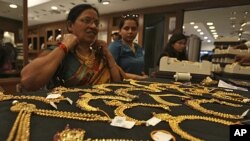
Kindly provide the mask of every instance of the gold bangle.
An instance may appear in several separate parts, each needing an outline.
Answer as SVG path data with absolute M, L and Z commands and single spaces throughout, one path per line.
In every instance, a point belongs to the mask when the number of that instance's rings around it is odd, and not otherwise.
M 176 139 L 169 131 L 163 130 L 155 130 L 150 133 L 151 138 L 155 141 L 157 141 L 157 139 L 154 139 L 154 134 L 158 132 L 161 132 L 167 134 L 171 136 L 171 140 L 174 141 L 176 141 Z

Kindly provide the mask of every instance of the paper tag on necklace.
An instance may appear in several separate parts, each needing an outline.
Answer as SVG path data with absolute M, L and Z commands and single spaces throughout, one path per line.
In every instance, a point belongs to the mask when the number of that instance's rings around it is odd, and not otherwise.
M 173 137 L 169 134 L 162 132 L 159 131 L 157 132 L 156 133 L 152 135 L 152 139 L 155 141 L 170 141 L 172 138 Z
M 46 98 L 47 99 L 55 99 L 60 97 L 61 95 L 62 94 L 50 93 L 49 93 Z
M 154 117 L 150 118 L 150 119 L 146 121 L 146 126 L 151 126 L 149 125 L 154 126 L 157 124 L 161 121 L 161 119 Z
M 244 118 L 248 113 L 250 109 L 247 109 L 246 111 L 242 113 L 241 118 Z
M 112 120 L 112 121 L 110 125 L 112 126 L 126 128 L 127 129 L 131 129 L 135 124 L 135 122 L 131 121 L 127 121 L 125 117 L 117 116 Z

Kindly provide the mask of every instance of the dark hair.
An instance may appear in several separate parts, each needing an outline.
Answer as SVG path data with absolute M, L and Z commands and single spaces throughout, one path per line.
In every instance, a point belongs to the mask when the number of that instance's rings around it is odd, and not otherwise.
M 174 44 L 178 41 L 183 39 L 187 41 L 187 37 L 182 33 L 174 33 L 169 40 L 166 47 L 165 46 L 164 53 L 168 53 L 166 54 L 170 57 L 174 57 L 178 59 L 179 60 L 184 60 L 188 59 L 186 57 L 186 51 L 184 50 L 183 52 L 179 53 L 177 53 L 173 47 Z
M 124 26 L 125 22 L 125 21 L 130 20 L 132 20 L 136 22 L 137 28 L 139 25 L 139 24 L 136 16 L 128 15 L 130 16 L 122 16 L 121 20 L 119 24 L 119 29 L 120 29 Z
M 99 18 L 99 15 L 100 17 L 98 10 L 94 7 L 88 4 L 79 4 L 81 5 L 77 5 L 71 9 L 68 15 L 67 20 L 68 21 L 72 22 L 73 23 L 74 23 L 78 16 L 84 11 L 88 9 L 92 9 L 95 10 Z

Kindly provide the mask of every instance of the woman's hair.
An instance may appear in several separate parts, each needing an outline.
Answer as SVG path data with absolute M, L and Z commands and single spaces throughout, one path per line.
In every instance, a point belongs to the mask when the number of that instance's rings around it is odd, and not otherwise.
M 129 16 L 124 16 L 122 17 L 120 22 L 119 25 L 119 29 L 120 29 L 124 26 L 125 22 L 125 21 L 130 20 L 132 20 L 136 22 L 137 28 L 139 25 L 137 18 L 137 17 L 131 15 Z
M 79 15 L 84 11 L 88 9 L 92 9 L 95 10 L 99 18 L 99 15 L 100 17 L 98 10 L 94 7 L 88 4 L 79 4 L 81 5 L 77 5 L 71 9 L 68 15 L 67 20 L 68 21 L 72 22 L 73 23 L 74 23 Z
M 187 37 L 182 33 L 174 33 L 169 40 L 166 47 L 165 46 L 164 53 L 166 54 L 170 57 L 174 57 L 178 59 L 179 60 L 184 60 L 188 59 L 186 57 L 186 51 L 184 50 L 183 52 L 179 53 L 176 52 L 173 46 L 177 41 L 184 39 L 187 41 Z

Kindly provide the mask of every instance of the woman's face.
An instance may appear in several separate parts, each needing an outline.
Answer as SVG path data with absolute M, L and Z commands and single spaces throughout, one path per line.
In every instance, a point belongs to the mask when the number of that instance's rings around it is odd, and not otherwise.
M 186 48 L 186 40 L 184 39 L 182 39 L 177 41 L 172 45 L 175 51 L 180 53 L 184 51 Z
M 75 34 L 78 38 L 79 42 L 93 43 L 96 39 L 99 30 L 98 25 L 99 27 L 99 19 L 98 15 L 95 10 L 91 9 L 86 9 L 88 10 L 83 11 L 77 18 L 73 24 L 72 22 L 69 26 L 69 31 L 73 34 Z
M 132 43 L 136 36 L 138 31 L 138 27 L 135 21 L 133 20 L 126 20 L 124 23 L 123 27 L 120 29 L 120 34 L 122 38 L 125 42 Z

